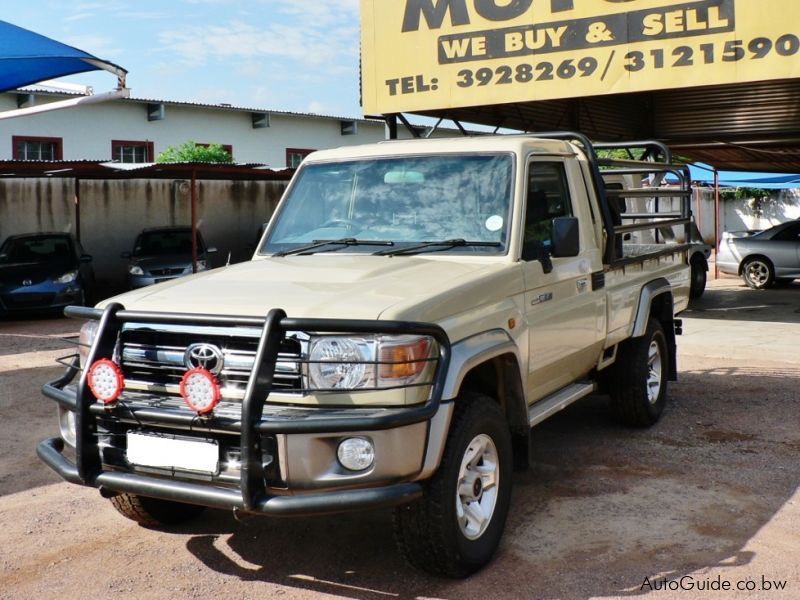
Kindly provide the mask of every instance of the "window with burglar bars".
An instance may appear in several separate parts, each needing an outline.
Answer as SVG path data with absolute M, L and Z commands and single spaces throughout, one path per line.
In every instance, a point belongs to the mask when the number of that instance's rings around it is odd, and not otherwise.
M 145 141 L 134 141 L 112 140 L 112 160 L 122 163 L 143 163 L 154 162 L 155 158 L 154 153 L 154 146 L 153 142 Z
M 316 150 L 313 149 L 286 148 L 286 166 L 290 168 L 296 168 L 300 166 L 305 157 Z
M 14 160 L 41 160 L 45 161 L 62 160 L 62 154 L 63 142 L 62 138 L 37 137 L 19 136 L 12 136 L 12 145 L 13 149 L 12 154 Z

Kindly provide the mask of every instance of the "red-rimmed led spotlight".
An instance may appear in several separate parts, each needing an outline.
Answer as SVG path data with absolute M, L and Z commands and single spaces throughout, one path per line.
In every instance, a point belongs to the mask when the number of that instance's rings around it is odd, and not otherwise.
M 221 393 L 218 381 L 210 371 L 202 368 L 195 368 L 186 372 L 181 381 L 180 388 L 180 392 L 185 402 L 189 407 L 200 415 L 210 413 L 219 402 Z
M 118 399 L 124 387 L 124 377 L 118 365 L 108 359 L 101 359 L 94 362 L 89 369 L 87 378 L 88 385 L 94 396 L 105 404 L 112 404 Z

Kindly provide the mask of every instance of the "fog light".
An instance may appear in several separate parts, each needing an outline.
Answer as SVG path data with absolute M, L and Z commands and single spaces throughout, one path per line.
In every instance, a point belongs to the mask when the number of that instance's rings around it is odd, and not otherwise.
M 62 438 L 70 447 L 74 448 L 76 445 L 76 430 L 75 413 L 59 405 L 58 410 L 60 433 Z
M 352 471 L 362 471 L 372 466 L 375 458 L 375 450 L 372 442 L 364 438 L 347 438 L 339 444 L 337 452 L 338 459 L 341 465 L 345 468 Z
M 186 404 L 200 415 L 210 413 L 218 403 L 220 399 L 220 387 L 214 375 L 208 370 L 201 368 L 196 368 L 186 372 L 181 381 L 180 388 L 180 392 Z
M 91 366 L 88 372 L 87 379 L 89 387 L 95 397 L 99 400 L 106 404 L 110 404 L 116 401 L 121 393 L 124 386 L 124 380 L 122 372 L 116 364 L 108 359 L 101 359 L 94 362 Z

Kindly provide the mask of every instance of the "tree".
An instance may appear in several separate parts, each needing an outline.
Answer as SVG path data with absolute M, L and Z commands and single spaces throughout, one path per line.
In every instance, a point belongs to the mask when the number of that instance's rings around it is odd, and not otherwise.
M 177 147 L 169 146 L 157 156 L 156 163 L 194 162 L 232 163 L 232 158 L 230 153 L 223 148 L 221 144 L 198 145 L 193 141 L 188 141 Z

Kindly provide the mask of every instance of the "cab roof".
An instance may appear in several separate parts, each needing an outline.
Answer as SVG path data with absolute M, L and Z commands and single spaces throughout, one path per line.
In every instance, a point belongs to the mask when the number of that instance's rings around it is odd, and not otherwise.
M 412 155 L 445 153 L 512 152 L 519 155 L 526 155 L 530 153 L 546 155 L 575 155 L 578 151 L 572 144 L 559 140 L 539 138 L 531 135 L 487 135 L 485 136 L 470 136 L 447 138 L 437 138 L 402 140 L 389 140 L 371 144 L 340 147 L 335 149 L 316 151 L 305 158 L 308 162 L 350 159 L 364 157 L 389 157 L 399 155 Z

